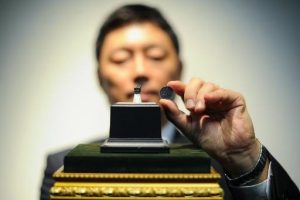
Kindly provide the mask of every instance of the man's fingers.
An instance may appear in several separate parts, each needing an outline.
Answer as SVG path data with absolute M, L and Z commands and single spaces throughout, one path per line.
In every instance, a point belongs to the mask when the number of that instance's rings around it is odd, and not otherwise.
M 205 94 L 204 98 L 205 100 L 207 109 L 212 110 L 227 111 L 234 108 L 245 105 L 245 103 L 244 99 L 242 95 L 236 92 L 230 90 L 222 89 L 218 89 L 209 93 Z
M 202 85 L 202 86 L 199 90 L 197 94 L 197 103 L 195 107 L 195 112 L 201 113 L 202 111 L 203 113 L 206 108 L 206 103 L 204 97 L 206 94 L 211 92 L 214 91 L 219 88 L 218 86 L 212 83 L 207 82 Z
M 173 89 L 177 94 L 181 96 L 181 97 L 185 103 L 186 108 L 193 113 L 203 114 L 211 111 L 215 112 L 221 112 L 230 110 L 234 108 L 245 104 L 244 100 L 241 94 L 233 91 L 220 88 L 218 85 L 209 82 L 205 82 L 202 80 L 197 78 L 193 78 L 188 84 L 184 84 L 183 82 L 179 81 L 170 81 L 167 85 Z M 173 108 L 173 105 L 166 103 L 166 108 L 170 109 Z M 179 111 L 174 101 L 174 110 L 172 110 L 173 115 L 175 112 L 175 107 Z
M 197 98 L 198 92 L 203 84 L 204 83 L 201 79 L 195 78 L 194 78 L 190 80 L 190 81 L 186 86 L 184 95 L 184 99 L 185 105 L 188 110 L 193 111 L 197 103 Z
M 180 95 L 185 104 L 185 106 L 189 111 L 194 112 L 202 112 L 205 110 L 205 106 L 204 95 L 212 91 L 217 90 L 218 86 L 212 83 L 207 83 L 202 80 L 198 78 L 194 78 L 190 80 L 188 84 L 184 84 L 183 82 L 179 81 L 171 81 L 166 85 L 172 88 L 178 95 Z

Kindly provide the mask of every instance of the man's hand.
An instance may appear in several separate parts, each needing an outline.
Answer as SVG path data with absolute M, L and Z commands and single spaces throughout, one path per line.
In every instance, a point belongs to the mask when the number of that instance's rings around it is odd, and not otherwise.
M 191 112 L 187 115 L 178 109 L 176 103 L 170 100 L 162 99 L 160 101 L 161 106 L 163 107 L 169 120 L 173 122 L 181 132 L 185 134 L 193 143 L 202 147 L 207 153 L 218 161 L 232 177 L 236 177 L 252 169 L 255 165 L 259 157 L 260 145 L 258 141 L 255 137 L 253 125 L 250 117 L 247 111 L 245 101 L 242 95 L 233 91 L 221 88 L 213 83 L 209 83 L 197 78 L 193 78 L 187 85 L 179 81 L 170 81 L 167 85 L 173 89 L 179 95 L 180 95 L 185 103 L 186 108 Z

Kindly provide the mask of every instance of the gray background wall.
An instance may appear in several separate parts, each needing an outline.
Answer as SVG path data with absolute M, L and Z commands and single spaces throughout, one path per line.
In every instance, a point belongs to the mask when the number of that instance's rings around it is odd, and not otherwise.
M 46 154 L 67 147 L 88 141 L 94 138 L 104 137 L 107 132 L 109 115 L 107 100 L 98 85 L 95 73 L 94 44 L 98 29 L 105 16 L 113 9 L 123 3 L 136 1 L 57 1 L 0 1 L 0 152 L 1 166 L 0 199 L 37 199 L 39 192 L 39 188 L 44 167 Z M 268 1 L 252 1 L 248 2 L 234 1 L 167 1 L 141 1 L 160 8 L 172 23 L 179 34 L 182 43 L 185 68 L 184 80 L 188 81 L 192 76 L 198 76 L 223 86 L 243 93 L 246 98 L 250 113 L 253 119 L 257 137 L 264 143 L 290 174 L 299 187 L 300 175 L 298 168 L 300 163 L 299 149 L 300 100 L 299 59 L 300 45 L 299 4 L 291 1 L 280 2 Z

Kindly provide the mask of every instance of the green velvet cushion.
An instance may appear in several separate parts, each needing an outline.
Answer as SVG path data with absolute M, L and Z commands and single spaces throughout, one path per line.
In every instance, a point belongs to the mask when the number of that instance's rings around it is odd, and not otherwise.
M 186 146 L 178 145 L 171 145 L 170 153 L 100 153 L 100 144 L 80 144 L 67 154 L 64 160 L 64 172 L 94 172 L 117 173 L 210 173 L 210 158 L 204 151 L 199 148 L 196 148 L 190 145 Z

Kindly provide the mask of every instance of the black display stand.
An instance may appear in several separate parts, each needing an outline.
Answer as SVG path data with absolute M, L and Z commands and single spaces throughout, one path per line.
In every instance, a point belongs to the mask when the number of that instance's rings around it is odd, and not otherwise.
M 102 144 L 100 149 L 102 153 L 169 153 L 169 148 L 167 142 L 162 139 L 161 134 L 161 113 L 160 108 L 157 104 L 153 103 L 118 103 L 111 106 L 110 131 L 109 138 Z

